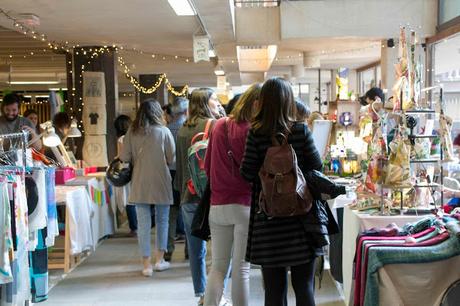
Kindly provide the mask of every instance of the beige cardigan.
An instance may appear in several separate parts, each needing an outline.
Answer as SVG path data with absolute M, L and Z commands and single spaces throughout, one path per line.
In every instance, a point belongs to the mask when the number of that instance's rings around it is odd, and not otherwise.
M 131 127 L 124 138 L 122 151 L 119 158 L 123 161 L 133 163 L 133 169 L 129 199 L 129 203 L 138 204 L 162 204 L 171 205 L 173 202 L 171 178 L 168 166 L 175 162 L 175 148 L 174 139 L 169 129 L 164 126 L 153 126 L 145 133 L 133 133 Z

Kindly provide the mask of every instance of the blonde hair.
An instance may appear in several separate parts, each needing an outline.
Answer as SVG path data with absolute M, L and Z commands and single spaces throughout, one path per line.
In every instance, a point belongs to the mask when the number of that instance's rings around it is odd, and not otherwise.
M 313 126 L 313 122 L 316 120 L 324 120 L 324 118 L 322 114 L 320 112 L 316 111 L 314 112 L 312 112 L 307 121 L 308 125 L 310 128 L 310 130 Z
M 262 87 L 260 83 L 255 83 L 248 88 L 239 98 L 236 103 L 231 113 L 231 117 L 238 123 L 243 122 L 250 122 L 252 119 L 254 111 L 254 106 L 255 102 L 259 99 L 260 92 Z

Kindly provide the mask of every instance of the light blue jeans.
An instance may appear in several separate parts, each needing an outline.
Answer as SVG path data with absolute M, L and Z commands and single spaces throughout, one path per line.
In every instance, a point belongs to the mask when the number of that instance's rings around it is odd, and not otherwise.
M 248 228 L 250 212 L 250 207 L 238 204 L 227 204 L 225 205 L 212 205 L 210 209 L 209 222 L 212 240 L 212 263 L 204 301 L 204 306 L 218 306 L 221 300 L 228 277 L 228 272 L 231 264 L 232 272 L 231 276 L 232 284 L 231 292 L 233 305 L 238 306 L 248 306 L 249 296 L 249 284 L 250 264 L 245 259 L 248 234 Z
M 189 256 L 189 259 L 192 277 L 195 295 L 197 297 L 204 296 L 206 287 L 206 242 L 196 237 L 191 235 L 191 226 L 194 214 L 197 208 L 198 204 L 192 203 L 182 204 L 181 206 L 184 225 L 187 240 Z
M 135 204 L 138 224 L 138 229 L 137 233 L 140 251 L 143 257 L 151 257 L 151 233 L 152 217 L 151 219 L 152 210 L 155 209 L 156 238 L 155 243 L 155 249 L 162 251 L 167 251 L 169 216 L 170 205 Z

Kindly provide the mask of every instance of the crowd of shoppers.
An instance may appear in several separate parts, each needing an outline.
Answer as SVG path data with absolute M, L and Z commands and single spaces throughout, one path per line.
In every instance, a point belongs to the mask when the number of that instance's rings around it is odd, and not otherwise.
M 307 124 L 310 111 L 302 101 L 294 99 L 290 83 L 276 77 L 261 84 L 254 84 L 231 101 L 224 110 L 215 92 L 207 87 L 193 90 L 189 98 L 177 97 L 169 104 L 163 107 L 153 98 L 142 102 L 133 121 L 126 114 L 116 117 L 114 125 L 118 139 L 118 159 L 132 164 L 132 178 L 128 185 L 116 188 L 115 192 L 121 211 L 126 210 L 131 236 L 137 236 L 142 263 L 142 274 L 148 278 L 155 272 L 169 269 L 177 234 L 183 231 L 185 235 L 194 293 L 200 305 L 213 306 L 224 305 L 223 293 L 227 284 L 231 284 L 231 297 L 234 306 L 247 306 L 250 294 L 249 285 L 250 264 L 261 265 L 265 291 L 265 305 L 287 305 L 287 274 L 289 269 L 298 305 L 314 305 L 314 284 L 315 258 L 323 254 L 322 247 L 327 244 L 327 234 L 318 222 L 309 222 L 316 216 L 270 217 L 259 208 L 261 189 L 260 171 L 269 147 L 273 145 L 280 134 L 284 135 L 296 153 L 300 169 L 305 173 L 311 170 L 320 170 L 322 164 Z M 209 185 L 209 222 L 212 244 L 211 266 L 208 274 L 206 267 L 207 242 L 192 235 L 192 222 L 201 199 L 193 185 L 189 164 L 189 151 L 197 138 L 201 140 L 208 139 L 203 166 Z M 37 111 L 28 109 L 22 118 L 19 114 L 19 97 L 11 94 L 3 99 L 0 127 L 5 133 L 25 129 L 36 139 L 40 133 Z M 59 113 L 52 119 L 56 132 L 62 138 L 66 137 L 71 121 L 67 113 Z M 152 260 L 151 233 L 156 225 L 154 251 Z
M 327 234 L 318 222 L 309 222 L 316 216 L 270 217 L 259 208 L 261 189 L 260 171 L 269 147 L 273 145 L 280 134 L 284 135 L 296 153 L 300 169 L 305 173 L 311 170 L 320 170 L 322 164 L 307 124 L 310 111 L 302 101 L 294 99 L 290 83 L 275 77 L 262 84 L 253 84 L 243 93 L 235 97 L 224 109 L 214 91 L 208 88 L 200 88 L 193 91 L 189 98 L 177 97 L 169 104 L 163 107 L 153 98 L 142 102 L 133 121 L 126 114 L 116 117 L 114 125 L 118 139 L 118 159 L 132 164 L 132 176 L 130 184 L 114 189 L 121 211 L 126 210 L 131 236 L 137 236 L 142 263 L 142 274 L 147 277 L 170 268 L 170 263 L 178 233 L 185 233 L 194 293 L 200 305 L 213 306 L 224 305 L 223 293 L 227 284 L 231 284 L 231 297 L 234 306 L 247 306 L 250 294 L 249 283 L 250 264 L 261 265 L 265 291 L 265 305 L 287 305 L 287 272 L 291 271 L 292 284 L 296 295 L 297 305 L 314 305 L 314 282 L 315 258 L 323 254 L 322 247 L 327 244 Z M 191 179 L 189 153 L 195 140 L 208 140 L 203 162 L 203 171 L 209 183 L 209 222 L 212 244 L 211 268 L 206 270 L 207 241 L 192 235 L 192 222 L 201 199 Z M 19 117 L 19 97 L 11 94 L 3 99 L 0 127 L 5 133 L 26 130 L 36 139 L 40 133 L 37 111 L 30 109 Z M 52 120 L 57 134 L 64 140 L 70 128 L 71 119 L 67 113 L 58 113 Z M 155 242 L 152 260 L 151 234 L 155 225 Z

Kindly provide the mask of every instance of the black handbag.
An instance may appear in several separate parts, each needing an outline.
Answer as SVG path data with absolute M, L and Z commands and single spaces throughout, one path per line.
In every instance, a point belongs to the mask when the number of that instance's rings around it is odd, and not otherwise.
M 191 234 L 196 237 L 206 241 L 210 239 L 209 215 L 210 209 L 210 201 L 211 193 L 210 186 L 208 181 L 202 197 L 199 203 L 196 211 L 193 218 L 191 226 Z
M 131 163 L 122 162 L 119 158 L 115 158 L 110 164 L 107 170 L 106 175 L 107 181 L 112 185 L 116 187 L 121 187 L 127 185 L 131 181 L 133 168 Z

